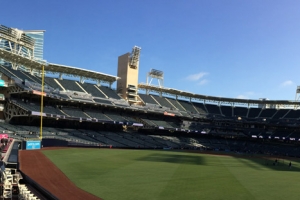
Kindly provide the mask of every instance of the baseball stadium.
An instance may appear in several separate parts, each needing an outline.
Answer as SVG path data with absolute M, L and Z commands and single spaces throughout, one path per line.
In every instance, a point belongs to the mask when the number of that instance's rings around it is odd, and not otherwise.
M 210 96 L 164 87 L 164 76 L 169 73 L 155 68 L 148 71 L 146 83 L 139 81 L 140 55 L 142 49 L 136 46 L 117 58 L 117 74 L 113 75 L 81 68 L 48 62 L 42 59 L 43 30 L 25 31 L 0 25 L 0 89 L 1 183 L 0 194 L 2 199 L 71 199 L 138 200 L 167 199 L 252 199 L 297 199 L 298 184 L 300 180 L 300 127 L 300 101 L 257 99 L 242 99 Z

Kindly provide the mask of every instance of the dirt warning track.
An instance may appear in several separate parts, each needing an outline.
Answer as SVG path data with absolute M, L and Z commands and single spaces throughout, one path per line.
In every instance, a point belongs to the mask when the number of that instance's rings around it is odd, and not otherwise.
M 19 152 L 19 156 L 20 170 L 48 191 L 58 198 L 62 200 L 80 200 L 84 199 L 93 200 L 101 200 L 101 199 L 79 188 L 67 178 L 63 172 L 58 168 L 39 150 L 24 150 Z

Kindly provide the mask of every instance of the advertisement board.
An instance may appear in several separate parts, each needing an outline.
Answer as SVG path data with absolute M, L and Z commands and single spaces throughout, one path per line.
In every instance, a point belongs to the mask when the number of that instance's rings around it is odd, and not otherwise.
M 8 138 L 8 134 L 0 134 L 0 139 L 5 138 L 7 139 Z
M 26 141 L 26 150 L 40 149 L 41 147 L 41 141 L 37 140 L 38 141 Z

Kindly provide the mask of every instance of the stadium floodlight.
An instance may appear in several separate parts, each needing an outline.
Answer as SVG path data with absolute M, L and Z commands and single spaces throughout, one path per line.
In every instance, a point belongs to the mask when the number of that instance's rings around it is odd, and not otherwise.
M 154 78 L 156 78 L 163 79 L 163 75 L 164 75 L 163 71 L 158 70 L 154 69 L 151 69 L 150 73 L 149 71 L 149 75 L 150 75 Z
M 300 86 L 297 86 L 295 97 L 295 102 L 299 102 L 300 94 Z M 296 109 L 300 106 L 297 104 L 296 104 L 295 105 L 294 109 Z
M 153 79 L 157 79 L 158 81 L 159 87 L 163 87 L 164 72 L 160 70 L 152 69 L 151 68 L 150 72 L 147 73 L 147 85 L 150 85 Z M 150 78 L 150 82 L 149 80 Z
M 139 60 L 141 48 L 137 46 L 134 46 L 132 50 L 132 52 L 130 58 L 130 67 L 135 68 L 135 69 L 138 68 L 139 64 Z

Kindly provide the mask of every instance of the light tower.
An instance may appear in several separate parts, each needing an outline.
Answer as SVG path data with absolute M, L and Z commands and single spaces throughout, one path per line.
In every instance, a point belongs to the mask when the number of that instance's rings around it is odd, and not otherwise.
M 118 57 L 118 71 L 117 76 L 121 78 L 117 81 L 117 91 L 123 98 L 128 100 L 130 104 L 134 103 L 138 103 L 139 102 L 137 93 L 138 89 L 138 78 L 139 64 L 139 60 L 141 48 L 136 46 L 134 46 L 131 53 L 127 53 Z
M 163 87 L 164 75 L 163 71 L 158 70 L 154 69 L 151 69 L 150 72 L 147 73 L 147 85 L 151 85 L 153 79 L 157 79 L 158 81 L 158 83 L 159 87 Z
M 147 85 L 151 85 L 153 79 L 157 79 L 159 87 L 162 88 L 163 86 L 164 76 L 164 72 L 159 70 L 153 69 L 151 69 L 150 72 L 147 73 L 147 77 L 146 82 Z M 146 93 L 149 94 L 149 92 L 146 88 Z M 162 96 L 161 92 L 160 95 L 161 96 Z
M 295 97 L 295 102 L 299 102 L 300 94 L 300 86 L 297 86 Z M 295 104 L 294 109 L 298 109 L 298 106 L 296 105 Z

